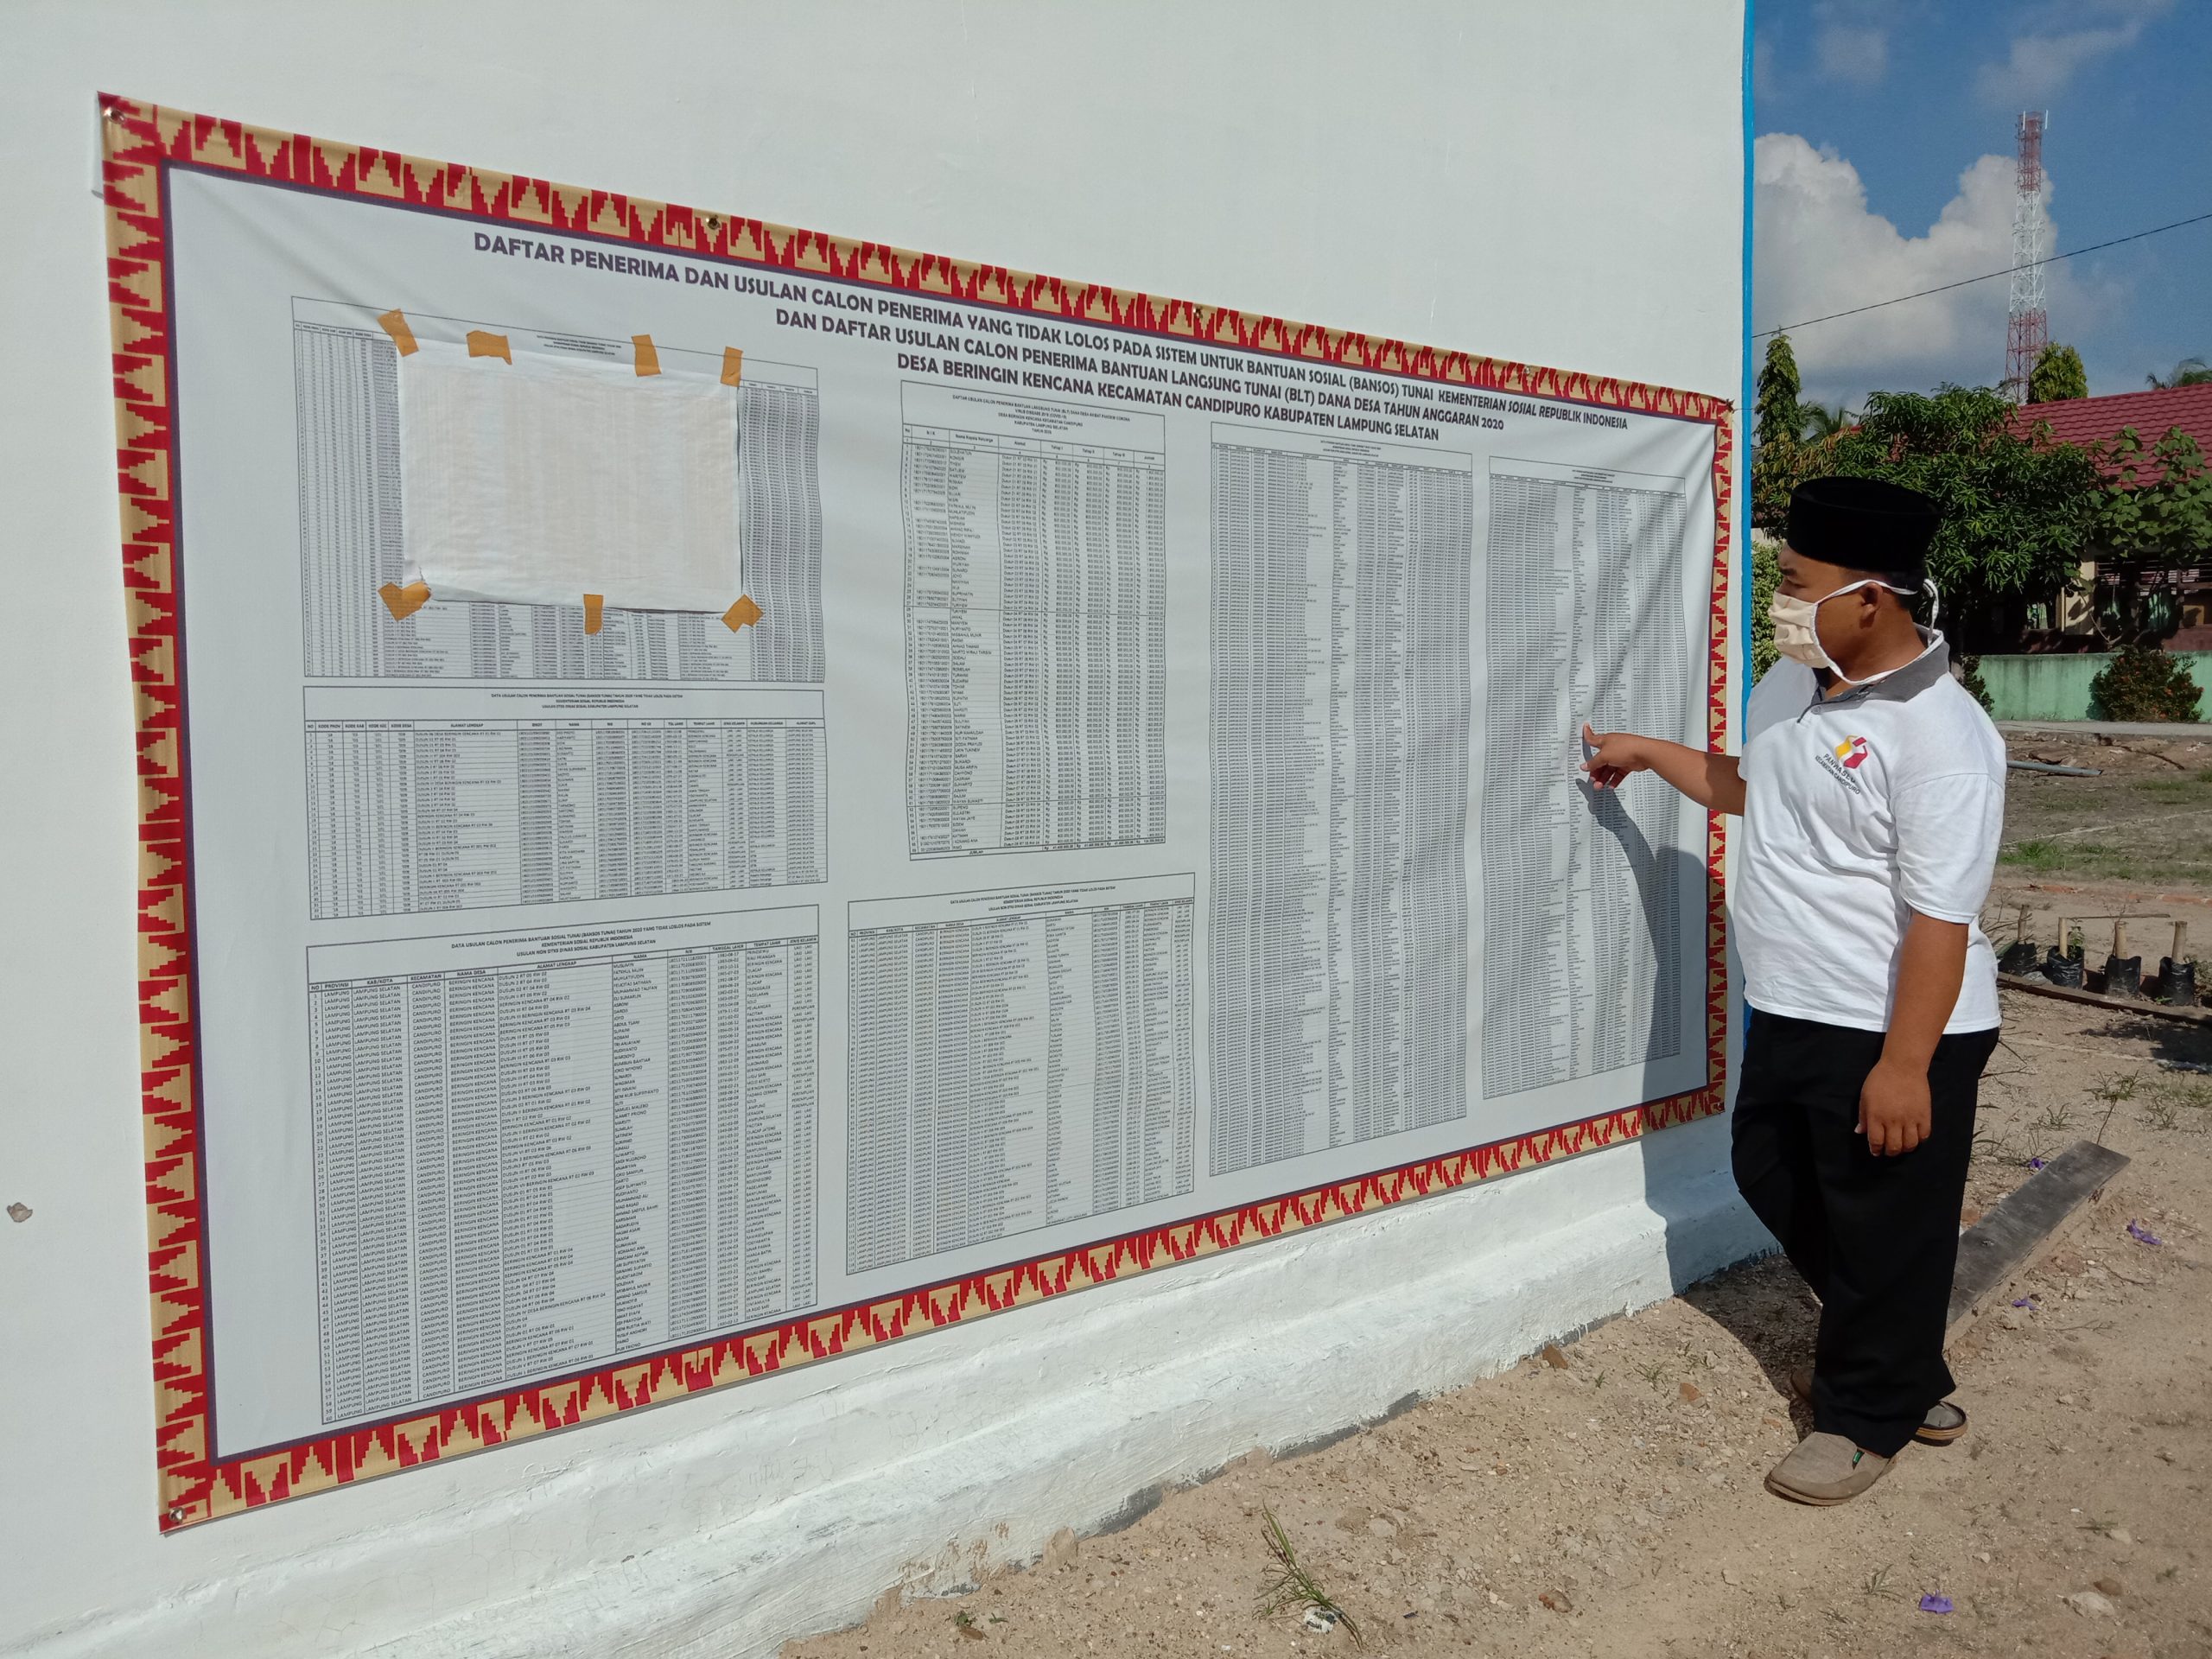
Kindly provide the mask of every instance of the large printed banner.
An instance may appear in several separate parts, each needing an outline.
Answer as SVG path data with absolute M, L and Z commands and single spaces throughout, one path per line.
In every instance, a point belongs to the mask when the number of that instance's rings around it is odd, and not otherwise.
M 1474 1181 L 1719 1109 L 1724 1008 L 1719 826 L 1647 778 L 1594 797 L 1575 771 L 1583 720 L 1719 746 L 1724 738 L 1730 411 L 1721 400 L 1419 347 L 109 101 L 105 167 L 124 536 L 143 793 L 141 1010 L 163 1526 L 172 1527 L 685 1395 Z

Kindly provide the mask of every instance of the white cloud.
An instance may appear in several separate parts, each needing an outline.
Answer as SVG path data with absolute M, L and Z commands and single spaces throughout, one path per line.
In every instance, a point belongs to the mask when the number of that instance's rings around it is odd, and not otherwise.
M 1767 134 L 1756 140 L 1754 329 L 1818 317 L 2010 267 L 2015 180 L 2012 157 L 1985 155 L 1961 173 L 1957 192 L 1925 232 L 1910 237 L 1868 208 L 1865 186 L 1851 162 L 1795 134 Z M 2002 277 L 1800 329 L 1791 338 L 1808 398 L 1858 404 L 1869 388 L 1926 391 L 1942 381 L 1993 385 L 2004 373 L 2008 282 Z M 2047 270 L 2048 308 L 2055 320 L 2086 312 L 2063 265 Z M 2046 247 L 2058 247 L 2055 227 Z
M 2078 69 L 2094 60 L 2133 46 L 2149 22 L 2168 10 L 2171 0 L 2124 0 L 2120 3 L 2075 8 L 2067 15 L 2076 21 L 2085 9 L 2120 14 L 2118 22 L 2089 28 L 2044 29 L 2014 37 L 2005 62 L 1986 64 L 1976 73 L 1975 91 L 1986 103 L 2011 107 L 2039 105 L 2063 89 Z
M 1885 29 L 1870 27 L 1850 27 L 1832 24 L 1821 29 L 1816 41 L 1816 54 L 1821 75 L 1866 89 L 1878 85 L 1886 74 L 1888 38 Z

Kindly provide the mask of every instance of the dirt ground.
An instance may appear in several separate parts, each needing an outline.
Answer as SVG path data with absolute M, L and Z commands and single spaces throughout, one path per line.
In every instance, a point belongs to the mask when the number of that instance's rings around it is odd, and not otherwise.
M 2085 779 L 2014 771 L 2008 783 L 2006 845 L 2000 855 L 1999 887 L 2083 887 L 2145 906 L 2176 893 L 2212 897 L 2212 741 L 2123 736 L 2101 741 L 2093 735 L 2053 734 L 2014 734 L 2007 743 L 2013 759 L 2097 768 L 2101 775 Z
M 786 1645 L 785 1659 L 912 1659 L 1001 1650 L 1027 1656 L 1282 1656 L 1351 1652 L 1854 1659 L 2015 1653 L 2121 1659 L 2212 1659 L 2212 1029 L 2005 992 L 2005 1038 L 1986 1077 L 1965 1221 L 2025 1179 L 2031 1160 L 2093 1138 L 2134 1160 L 2040 1264 L 2000 1296 L 1951 1352 L 1971 1433 L 1949 1449 L 1911 1448 L 1868 1496 L 1839 1510 L 1806 1510 L 1766 1495 L 1760 1478 L 1810 1425 L 1782 1379 L 1809 1358 L 1817 1309 L 1786 1262 L 1754 1262 L 1305 1457 L 1274 1461 L 1258 1449 L 1113 1535 L 1056 1538 L 1042 1560 L 950 1598 L 906 1600 L 894 1586 L 863 1625 Z M 2196 954 L 2212 961 L 2212 757 L 2031 739 L 2013 753 L 2106 769 L 2089 780 L 2013 774 L 2007 854 L 1989 918 L 1999 943 L 2023 904 L 2047 944 L 2058 915 L 2101 912 L 2190 919 Z M 1312 1584 L 1346 1616 L 1314 1630 L 1298 1604 L 1262 1611 L 1278 1567 L 1267 1541 L 1271 1516 Z M 2146 956 L 2161 953 L 2164 924 L 2142 923 Z
M 1644 1313 L 1604 1325 L 1560 1351 L 1440 1397 L 1310 1456 L 1276 1462 L 1256 1452 L 1113 1535 L 1058 1539 L 1044 1561 L 954 1598 L 900 1603 L 893 1591 L 861 1627 L 787 1645 L 786 1659 L 903 1659 L 1001 1650 L 1031 1656 L 1293 1655 L 1354 1650 L 1348 1630 L 1308 1631 L 1296 1610 L 1258 1611 L 1273 1567 L 1263 1531 L 1272 1513 L 1315 1582 L 1357 1623 L 1368 1649 L 1414 1655 L 1856 1656 L 2006 1653 L 2212 1659 L 2212 1280 L 2202 1230 L 2212 1206 L 2212 1076 L 2160 1064 L 2212 1065 L 2212 1032 L 2007 992 L 2005 1045 L 1990 1070 L 1968 1209 L 1992 1202 L 2024 1177 L 2024 1159 L 2094 1137 L 2134 1159 L 2047 1262 L 2025 1277 L 1955 1347 L 1952 1362 L 1973 1428 L 1955 1447 L 1911 1449 L 1867 1497 L 1839 1510 L 1807 1510 L 1767 1496 L 1759 1480 L 1807 1426 L 1779 1381 L 1809 1357 L 1816 1313 L 1801 1281 L 1778 1259 L 1734 1269 Z M 1948 1596 L 1950 1613 L 1922 1611 L 1923 1595 Z

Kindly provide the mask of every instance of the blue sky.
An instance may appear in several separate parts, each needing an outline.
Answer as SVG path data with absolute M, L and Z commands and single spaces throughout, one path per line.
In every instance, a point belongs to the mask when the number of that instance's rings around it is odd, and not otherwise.
M 1756 11 L 1755 328 L 1764 329 L 2010 265 L 2015 120 L 2024 107 L 2050 111 L 2044 148 L 2050 252 L 2102 241 L 2212 209 L 2212 0 L 1760 0 Z M 2049 268 L 2050 335 L 2082 351 L 2094 393 L 2136 390 L 2183 356 L 2212 357 L 2212 221 Z M 1926 391 L 1945 380 L 1993 385 L 2003 376 L 2007 282 L 1998 280 L 1791 334 L 1808 397 L 1857 406 L 1868 389 Z

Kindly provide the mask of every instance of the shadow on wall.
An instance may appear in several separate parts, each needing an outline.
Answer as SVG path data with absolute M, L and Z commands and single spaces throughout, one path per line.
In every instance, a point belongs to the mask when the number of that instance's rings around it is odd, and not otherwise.
M 1681 1056 L 1696 1053 L 1702 1045 L 1701 1001 L 1698 984 L 1668 983 L 1656 966 L 1671 954 L 1679 961 L 1688 957 L 1696 936 L 1685 939 L 1681 933 L 1700 912 L 1705 875 L 1701 861 L 1677 845 L 1656 849 L 1618 789 L 1598 790 L 1585 779 L 1577 784 L 1599 829 L 1613 839 L 1628 869 L 1643 930 L 1643 941 L 1622 939 L 1620 950 L 1648 951 L 1650 997 L 1642 1027 L 1643 1056 L 1639 1095 L 1646 1099 L 1678 1091 Z M 1655 780 L 1630 780 L 1655 791 L 1667 788 Z
M 1779 1249 L 1737 1192 L 1730 1158 L 1729 1118 L 1719 1115 L 1637 1141 L 1646 1205 L 1662 1223 L 1669 1281 L 1676 1294 L 1738 1262 Z M 1688 927 L 1703 932 L 1706 871 L 1703 861 L 1679 845 L 1656 849 L 1617 790 L 1598 791 L 1584 781 L 1580 787 L 1599 827 L 1613 837 L 1628 868 L 1654 960 L 1674 930 Z M 1657 1099 L 1681 1090 L 1681 1057 L 1700 1052 L 1705 1040 L 1702 968 L 1692 984 L 1669 987 L 1661 975 L 1652 974 L 1640 1096 Z M 1680 959 L 1698 960 L 1678 943 Z M 1665 1041 L 1671 1017 L 1673 1041 Z

